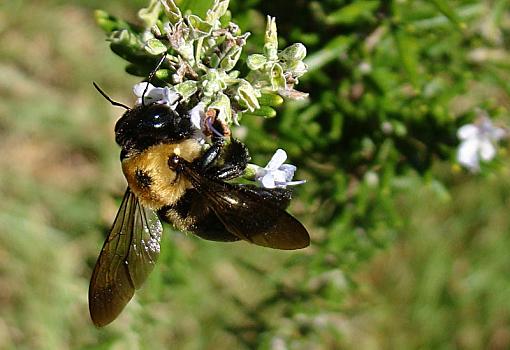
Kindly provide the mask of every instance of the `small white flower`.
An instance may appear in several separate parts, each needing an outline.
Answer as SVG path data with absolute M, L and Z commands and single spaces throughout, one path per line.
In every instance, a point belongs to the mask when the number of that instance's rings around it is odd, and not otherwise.
M 204 126 L 205 114 L 205 103 L 200 102 L 189 111 L 192 124 L 196 129 L 193 136 L 196 139 L 202 144 L 205 143 L 205 139 L 206 139 L 205 135 L 202 130 Z
M 205 118 L 205 103 L 201 102 L 199 102 L 199 103 L 189 111 L 192 124 L 194 127 L 200 130 L 202 129 L 204 120 Z
M 256 167 L 255 180 L 266 188 L 275 188 L 277 187 L 284 188 L 289 185 L 297 185 L 305 183 L 307 181 L 291 181 L 297 168 L 293 165 L 283 163 L 287 160 L 287 155 L 285 151 L 279 148 L 265 167 Z
M 494 126 L 489 117 L 485 115 L 481 115 L 475 124 L 468 124 L 461 127 L 457 133 L 458 138 L 462 141 L 458 148 L 457 159 L 462 165 L 472 171 L 478 171 L 480 160 L 488 161 L 494 158 L 496 154 L 496 146 L 498 141 L 507 136 L 506 130 Z
M 172 109 L 175 109 L 180 98 L 179 94 L 168 87 L 154 87 L 151 83 L 147 82 L 142 82 L 134 85 L 133 90 L 134 94 L 138 97 L 136 104 L 141 106 L 142 102 L 142 95 L 143 97 L 143 104 L 147 104 L 156 103 L 165 104 L 169 105 Z M 147 87 L 147 90 L 144 96 L 144 92 Z

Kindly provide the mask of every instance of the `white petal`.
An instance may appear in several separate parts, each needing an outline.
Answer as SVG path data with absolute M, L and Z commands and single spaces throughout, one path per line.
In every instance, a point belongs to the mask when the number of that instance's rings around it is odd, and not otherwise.
M 288 181 L 286 172 L 281 170 L 275 170 L 270 172 L 273 179 L 275 183 L 284 183 Z
M 161 101 L 168 102 L 168 93 L 166 89 L 164 88 L 154 87 L 154 88 L 147 91 L 147 92 L 143 98 L 152 102 Z
M 284 164 L 279 167 L 279 170 L 283 171 L 285 174 L 285 181 L 291 181 L 297 168 L 293 165 L 289 164 Z
M 140 82 L 142 83 L 135 84 L 133 88 L 133 92 L 137 97 L 141 98 L 148 84 L 147 93 L 153 89 L 155 88 L 151 83 L 147 82 Z
M 495 141 L 498 141 L 507 136 L 507 132 L 505 129 L 499 128 L 494 128 L 491 133 L 491 139 Z
M 468 168 L 472 170 L 477 170 L 479 167 L 479 156 L 478 151 L 479 147 L 479 143 L 477 139 L 471 139 L 473 140 L 468 140 L 461 143 L 459 147 L 457 155 L 457 159 L 459 163 Z
M 479 150 L 481 158 L 485 161 L 489 161 L 489 160 L 493 159 L 496 154 L 496 149 L 492 143 L 488 140 L 485 140 L 479 143 Z
M 192 124 L 196 127 L 194 128 L 196 128 L 201 130 L 202 126 L 202 120 L 204 116 L 205 105 L 202 101 L 190 110 L 190 116 Z
M 257 181 L 267 174 L 269 172 L 266 169 L 256 165 L 252 165 L 254 168 L 255 166 L 255 178 Z
M 275 188 L 275 182 L 273 176 L 269 173 L 262 177 L 261 182 L 264 188 Z
M 279 168 L 285 161 L 287 159 L 287 155 L 285 151 L 282 149 L 278 149 L 272 157 L 271 159 L 268 163 L 265 168 L 269 170 L 275 170 Z
M 472 124 L 468 124 L 463 126 L 457 131 L 457 135 L 459 139 L 464 140 L 473 138 L 478 136 L 479 132 L 479 128 L 476 126 Z
M 172 109 L 175 109 L 176 105 L 180 98 L 180 95 L 172 89 L 168 87 L 164 87 L 163 96 L 162 100 L 166 103 L 172 106 Z
M 295 181 L 292 181 L 286 182 L 285 186 L 291 186 L 298 185 L 306 183 L 306 180 L 299 180 Z

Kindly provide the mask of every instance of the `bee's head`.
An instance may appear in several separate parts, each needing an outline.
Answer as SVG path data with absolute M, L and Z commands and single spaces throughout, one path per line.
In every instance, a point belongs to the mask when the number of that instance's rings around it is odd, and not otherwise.
M 131 150 L 142 151 L 149 147 L 161 143 L 178 141 L 190 137 L 193 131 L 190 116 L 182 107 L 178 107 L 175 111 L 166 104 L 156 103 L 152 103 L 147 105 L 140 105 L 126 111 L 123 115 L 117 122 L 115 128 L 116 142 L 122 147 L 123 151 L 129 151 Z

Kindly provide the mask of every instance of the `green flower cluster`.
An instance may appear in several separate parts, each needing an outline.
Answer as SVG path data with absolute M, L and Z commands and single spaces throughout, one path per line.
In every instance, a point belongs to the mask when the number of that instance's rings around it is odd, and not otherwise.
M 139 76 L 147 77 L 163 53 L 167 57 L 155 76 L 158 80 L 155 85 L 170 86 L 183 97 L 183 102 L 188 104 L 190 108 L 202 102 L 205 110 L 214 109 L 217 113 L 217 117 L 229 126 L 237 122 L 244 114 L 273 117 L 277 114 L 273 107 L 280 105 L 283 101 L 282 96 L 291 99 L 299 99 L 307 96 L 294 89 L 299 77 L 305 73 L 307 68 L 303 61 L 306 55 L 306 49 L 303 44 L 298 43 L 290 46 L 279 52 L 275 18 L 269 17 L 265 37 L 264 53 L 249 56 L 247 62 L 248 69 L 245 76 L 241 76 L 241 71 L 234 68 L 240 64 L 240 57 L 250 33 L 242 33 L 238 25 L 230 21 L 229 0 L 216 0 L 203 19 L 193 14 L 183 14 L 173 0 L 151 0 L 149 6 L 140 10 L 138 15 L 142 23 L 141 27 L 118 19 L 102 11 L 96 11 L 96 20 L 107 34 L 113 51 L 118 55 L 128 61 L 127 72 Z

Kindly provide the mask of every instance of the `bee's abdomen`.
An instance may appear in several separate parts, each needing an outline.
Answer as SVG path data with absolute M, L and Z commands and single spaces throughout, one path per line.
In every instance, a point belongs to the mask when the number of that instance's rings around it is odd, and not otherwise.
M 197 192 L 194 188 L 186 190 L 185 194 L 174 204 L 162 207 L 158 212 L 159 217 L 163 220 L 171 224 L 177 229 L 181 231 L 187 231 L 207 240 L 228 242 L 240 240 L 239 238 L 228 231 L 220 220 L 212 210 L 206 205 L 204 196 Z

